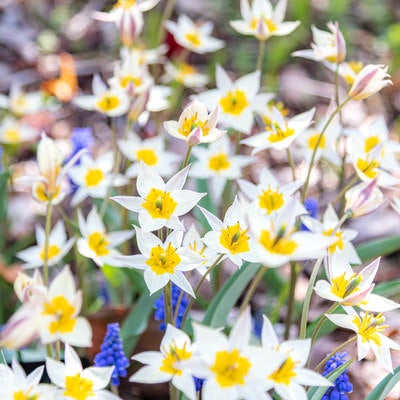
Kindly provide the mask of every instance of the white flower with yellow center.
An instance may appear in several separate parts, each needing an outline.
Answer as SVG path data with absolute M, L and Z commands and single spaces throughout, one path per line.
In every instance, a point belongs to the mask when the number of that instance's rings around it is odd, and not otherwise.
M 163 137 L 158 136 L 147 139 L 141 140 L 139 136 L 134 133 L 129 133 L 126 139 L 122 139 L 118 141 L 118 146 L 122 154 L 129 160 L 133 162 L 128 168 L 125 173 L 126 176 L 130 178 L 137 178 L 140 168 L 140 163 L 144 163 L 150 168 L 154 169 L 156 173 L 163 177 L 170 177 L 177 169 L 178 162 L 182 159 L 180 156 L 165 149 L 165 142 Z
M 157 236 L 149 232 L 146 232 L 139 228 L 136 228 L 136 235 L 138 247 L 141 254 L 126 256 L 116 256 L 114 259 L 118 262 L 119 266 L 144 270 L 144 279 L 151 295 L 167 285 L 170 281 L 192 296 L 195 297 L 192 287 L 186 278 L 184 272 L 195 269 L 202 261 L 201 257 L 193 253 L 182 247 L 183 231 L 173 231 L 163 243 Z
M 374 287 L 373 281 L 378 270 L 380 259 L 377 259 L 364 268 L 358 273 L 354 271 L 346 260 L 339 256 L 328 257 L 326 268 L 326 273 L 328 280 L 318 280 L 315 286 L 315 292 L 321 297 L 341 304 L 345 306 L 357 306 L 365 311 L 382 312 L 393 310 L 400 307 L 400 305 L 390 300 L 378 295 L 371 293 Z
M 185 394 L 191 400 L 196 400 L 196 394 L 194 380 L 191 374 L 183 367 L 180 364 L 191 359 L 193 354 L 193 350 L 189 336 L 182 331 L 169 324 L 168 324 L 165 334 L 161 342 L 160 348 L 160 352 L 152 351 L 148 351 L 134 355 L 132 359 L 147 365 L 140 369 L 129 378 L 131 382 L 151 384 L 171 381 L 172 385 Z
M 311 44 L 312 50 L 300 50 L 293 53 L 292 55 L 318 61 L 322 61 L 330 64 L 332 63 L 336 64 L 341 63 L 344 61 L 346 54 L 346 44 L 343 36 L 339 28 L 338 23 L 328 22 L 327 26 L 330 32 L 327 32 L 319 29 L 314 26 L 311 27 L 313 36 L 314 43 Z
M 58 340 L 71 345 L 79 347 L 87 347 L 91 346 L 92 332 L 89 322 L 84 318 L 79 316 L 82 304 L 82 295 L 81 291 L 76 291 L 74 278 L 68 266 L 66 266 L 51 282 L 46 294 L 42 299 L 40 314 L 37 316 L 38 330 L 42 344 L 53 343 Z M 36 301 L 36 298 L 31 300 Z
M 245 139 L 240 142 L 254 148 L 251 154 L 255 154 L 265 149 L 272 148 L 279 150 L 287 149 L 297 137 L 303 133 L 310 125 L 315 112 L 314 108 L 306 112 L 297 115 L 291 118 L 285 118 L 281 112 L 277 108 L 273 108 L 271 125 L 267 126 L 265 131 Z
M 264 216 L 256 209 L 250 208 L 248 212 L 250 231 L 254 238 L 256 251 L 260 261 L 266 266 L 271 267 L 278 267 L 292 260 L 314 259 L 323 256 L 327 248 L 332 243 L 333 238 L 324 235 L 301 231 L 296 231 L 296 208 L 292 199 L 287 206 L 276 215 Z
M 137 180 L 137 189 L 139 196 L 120 196 L 112 197 L 112 199 L 127 209 L 138 213 L 138 218 L 141 228 L 146 231 L 152 231 L 157 230 L 165 226 L 172 229 L 183 229 L 183 225 L 177 218 L 189 212 L 205 194 L 182 189 L 187 178 L 189 167 L 187 167 L 177 173 L 166 182 L 155 172 L 149 167 L 142 163 L 140 169 Z
M 237 181 L 243 195 L 250 200 L 250 205 L 253 206 L 265 215 L 271 215 L 277 213 L 283 209 L 293 197 L 293 194 L 301 187 L 302 183 L 297 181 L 282 185 L 277 180 L 267 168 L 263 168 L 260 174 L 258 186 L 248 181 L 240 179 Z M 300 202 L 296 201 L 295 206 L 299 213 L 307 213 L 304 207 Z
M 194 376 L 205 379 L 202 389 L 201 399 L 208 400 L 222 399 L 227 400 L 271 400 L 270 396 L 266 394 L 267 383 L 261 374 L 265 367 L 265 360 L 264 353 L 260 349 L 249 345 L 251 330 L 251 316 L 248 308 L 237 320 L 228 337 L 219 329 L 213 329 L 193 322 L 195 354 L 192 360 L 182 363 Z
M 27 93 L 21 89 L 21 87 L 13 85 L 10 90 L 10 92 L 8 97 L 0 93 L 0 108 L 8 109 L 14 114 L 18 116 L 34 114 L 44 108 L 43 93 L 39 92 L 35 92 Z
M 95 207 L 93 207 L 85 220 L 80 210 L 78 212 L 78 219 L 79 227 L 82 237 L 78 239 L 77 244 L 78 250 L 84 257 L 91 258 L 99 266 L 106 264 L 114 265 L 114 256 L 121 254 L 115 248 L 133 236 L 133 231 L 123 231 L 107 232 L 105 227 Z
M 390 326 L 384 325 L 385 317 L 380 313 L 375 315 L 369 312 L 361 312 L 358 315 L 352 307 L 345 307 L 346 314 L 328 314 L 325 316 L 337 326 L 354 331 L 357 335 L 358 361 L 362 360 L 367 356 L 370 349 L 373 351 L 378 361 L 387 371 L 392 372 L 392 364 L 390 352 L 390 349 L 400 350 L 400 345 L 382 333 Z
M 274 389 L 282 400 L 307 400 L 307 395 L 303 386 L 332 386 L 332 383 L 317 373 L 309 369 L 304 368 L 307 362 L 311 348 L 311 340 L 292 340 L 279 343 L 272 325 L 268 318 L 264 316 L 262 332 L 261 337 L 263 349 L 269 353 L 268 363 L 265 364 L 263 370 L 264 376 L 268 384 L 268 389 Z
M 129 103 L 128 97 L 124 90 L 113 88 L 108 88 L 98 75 L 95 75 L 92 82 L 92 87 L 93 95 L 85 95 L 77 96 L 73 101 L 80 107 L 87 110 L 95 110 L 110 117 L 115 117 L 123 115 L 128 111 Z
M 269 0 L 253 0 L 250 8 L 249 0 L 241 0 L 240 7 L 243 20 L 230 21 L 231 26 L 238 32 L 245 35 L 252 35 L 261 40 L 265 40 L 273 36 L 283 36 L 289 34 L 299 26 L 300 21 L 290 22 L 283 22 L 287 5 L 287 0 L 280 0 L 274 10 Z
M 4 118 L 0 126 L 0 143 L 14 145 L 19 144 L 25 142 L 30 142 L 36 140 L 39 135 L 37 131 L 29 126 L 23 123 L 18 120 L 9 116 Z
M 256 71 L 250 74 L 244 76 L 233 82 L 224 69 L 219 65 L 217 65 L 216 72 L 216 82 L 217 88 L 212 90 L 207 91 L 195 96 L 196 99 L 205 104 L 209 110 L 214 110 L 218 105 L 220 110 L 220 122 L 226 126 L 237 130 L 246 134 L 250 134 L 254 122 L 253 113 L 261 104 L 265 104 L 272 99 L 273 95 L 269 94 L 257 94 L 260 89 L 260 71 Z
M 81 158 L 80 164 L 74 166 L 69 170 L 68 174 L 70 178 L 78 187 L 71 200 L 71 205 L 74 206 L 83 201 L 86 197 L 103 198 L 107 196 L 108 191 L 111 186 L 120 186 L 124 185 L 129 181 L 122 175 L 112 173 L 114 160 L 113 154 L 110 151 L 94 159 L 89 154 L 84 154 Z
M 225 135 L 218 140 L 210 144 L 208 148 L 198 146 L 193 148 L 192 153 L 197 159 L 193 164 L 191 171 L 191 177 L 209 180 L 210 190 L 210 194 L 215 202 L 219 203 L 226 183 L 229 180 L 233 181 L 241 177 L 243 168 L 254 162 L 254 158 L 249 156 L 239 155 L 234 155 L 234 150 L 230 142 L 229 137 Z
M 120 400 L 120 398 L 108 391 L 104 390 L 109 384 L 114 367 L 91 367 L 83 369 L 80 359 L 76 352 L 70 346 L 65 345 L 65 364 L 50 358 L 46 358 L 46 370 L 52 383 L 58 387 L 55 399 L 61 398 L 67 400 Z
M 155 64 L 163 61 L 163 56 L 167 50 L 167 45 L 162 45 L 156 48 L 148 49 L 141 44 L 137 45 L 139 46 L 122 47 L 120 53 L 121 59 L 124 60 L 131 58 L 135 59 L 139 64 L 143 64 L 148 65 Z
M 47 399 L 49 400 L 54 399 L 54 389 L 51 385 L 40 384 L 40 380 L 42 376 L 44 368 L 43 365 L 37 368 L 27 375 L 19 363 L 13 358 L 11 368 L 6 364 L 0 364 L 0 398 L 3 400 L 43 400 Z
M 47 258 L 48 262 L 48 266 L 53 266 L 60 262 L 72 247 L 72 246 L 76 238 L 67 239 L 64 223 L 60 220 L 56 224 L 50 233 L 48 243 L 48 253 Z M 45 255 L 45 250 L 44 246 L 45 240 L 45 230 L 40 226 L 36 226 L 36 237 L 37 245 L 28 248 L 17 253 L 16 256 L 25 262 L 23 266 L 24 269 L 29 269 L 43 266 Z
M 165 74 L 162 78 L 163 83 L 167 83 L 171 81 L 175 81 L 186 87 L 191 88 L 201 88 L 205 86 L 208 82 L 208 75 L 198 72 L 197 68 L 193 65 L 183 62 L 176 64 L 170 63 L 172 62 L 167 62 L 164 67 L 165 67 Z
M 164 128 L 170 135 L 178 139 L 188 142 L 190 145 L 202 143 L 207 143 L 214 142 L 225 134 L 225 132 L 215 127 L 218 121 L 218 108 L 215 108 L 211 114 L 208 114 L 206 106 L 197 100 L 193 100 L 182 112 L 178 121 L 168 121 L 164 122 Z
M 224 47 L 225 43 L 221 40 L 212 37 L 211 33 L 213 29 L 213 25 L 211 22 L 195 23 L 185 15 L 180 15 L 177 22 L 170 21 L 166 21 L 165 24 L 166 29 L 173 35 L 175 40 L 178 44 L 191 51 L 199 54 L 203 54 L 216 51 Z
M 239 267 L 242 265 L 243 260 L 253 262 L 259 261 L 254 248 L 254 241 L 250 236 L 243 208 L 236 197 L 234 202 L 227 210 L 223 222 L 204 208 L 199 207 L 213 230 L 206 233 L 203 239 L 204 243 L 219 254 L 224 254 L 235 264 Z
M 332 236 L 333 243 L 328 248 L 328 254 L 331 255 L 336 254 L 342 256 L 345 260 L 351 264 L 360 264 L 361 261 L 351 241 L 357 236 L 358 232 L 351 229 L 344 229 L 338 226 L 339 220 L 332 205 L 328 205 L 323 217 L 322 223 L 311 217 L 305 215 L 302 219 L 303 224 L 311 231 L 317 234 L 322 234 L 328 237 Z

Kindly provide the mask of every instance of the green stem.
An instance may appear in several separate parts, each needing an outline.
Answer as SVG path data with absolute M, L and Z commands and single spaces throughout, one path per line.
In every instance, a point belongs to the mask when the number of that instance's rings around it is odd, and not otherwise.
M 290 284 L 289 289 L 288 308 L 285 326 L 285 331 L 284 336 L 285 340 L 289 339 L 291 325 L 293 317 L 295 301 L 295 293 L 297 281 L 298 276 L 300 271 L 299 264 L 296 262 L 290 262 Z
M 47 203 L 46 210 L 45 233 L 43 253 L 43 281 L 45 286 L 49 285 L 48 284 L 49 274 L 48 268 L 49 254 L 49 239 L 51 227 L 52 204 L 50 199 Z
M 315 146 L 313 150 L 309 166 L 308 167 L 305 183 L 303 187 L 302 198 L 302 204 L 305 201 L 309 184 L 310 178 L 316 155 L 318 149 L 321 141 L 326 131 L 330 124 L 333 120 L 336 115 L 352 98 L 348 97 L 335 109 L 327 120 L 318 138 Z
M 61 343 L 58 339 L 55 343 L 55 352 L 56 360 L 59 361 L 60 361 L 61 357 Z
M 47 357 L 52 358 L 53 356 L 52 352 L 52 348 L 51 344 L 46 344 L 46 353 Z
M 336 302 L 323 314 L 315 327 L 313 333 L 311 337 L 311 340 L 312 344 L 317 340 L 319 332 L 322 326 L 326 319 L 327 319 L 326 314 L 330 314 L 334 312 L 338 307 L 339 305 L 340 304 Z
M 335 203 L 342 198 L 347 191 L 349 189 L 358 181 L 358 177 L 356 174 L 350 181 L 347 185 L 344 186 L 333 200 L 331 203 L 333 204 Z
M 168 323 L 173 324 L 172 308 L 171 293 L 171 282 L 167 282 L 169 283 L 164 287 L 164 296 L 165 316 L 165 324 L 167 325 Z
M 191 153 L 193 146 L 192 146 L 188 144 L 188 145 L 184 160 L 181 167 L 181 170 L 185 168 L 188 165 L 190 158 Z
M 247 291 L 240 308 L 240 314 L 242 314 L 245 310 L 249 304 L 251 299 L 259 284 L 266 272 L 266 268 L 265 266 L 261 266 L 258 271 L 253 280 Z
M 111 383 L 110 388 L 112 393 L 119 397 L 119 393 L 118 386 L 116 386 L 112 384 Z
M 173 385 L 171 381 L 170 380 L 169 384 L 170 400 L 179 400 L 179 390 L 174 386 Z
M 163 13 L 160 23 L 157 38 L 157 45 L 159 45 L 163 42 L 165 34 L 165 29 L 164 25 L 165 21 L 169 20 L 172 14 L 175 4 L 176 0 L 168 0 Z
M 197 285 L 194 291 L 194 293 L 196 296 L 200 288 L 209 274 L 217 267 L 224 256 L 224 254 L 220 254 L 216 259 L 213 264 L 209 267 Z M 183 328 L 184 326 L 195 299 L 196 298 L 192 297 L 190 299 L 184 315 L 182 319 L 181 327 Z
M 354 336 L 349 339 L 336 348 L 335 350 L 330 353 L 316 366 L 314 370 L 316 371 L 320 370 L 333 355 L 340 351 L 344 348 L 349 344 L 357 340 L 357 336 Z
M 259 48 L 257 62 L 256 66 L 256 70 L 259 70 L 262 76 L 262 67 L 264 55 L 265 47 L 265 40 L 260 40 L 259 43 Z
M 296 179 L 296 171 L 295 166 L 291 152 L 289 148 L 287 148 L 286 151 L 288 160 L 291 170 L 292 176 L 292 180 L 295 181 Z

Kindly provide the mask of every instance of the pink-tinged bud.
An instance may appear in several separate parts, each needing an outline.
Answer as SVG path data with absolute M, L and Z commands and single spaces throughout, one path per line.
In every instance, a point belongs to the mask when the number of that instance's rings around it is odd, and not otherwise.
M 377 180 L 375 179 L 368 183 L 364 182 L 360 184 L 355 186 L 346 192 L 345 196 L 346 200 L 346 212 L 351 213 L 351 217 L 354 218 L 367 214 L 373 211 L 383 203 L 383 195 L 379 188 L 376 186 Z
M 201 128 L 197 126 L 196 128 L 192 130 L 188 137 L 188 145 L 191 146 L 195 146 L 199 144 L 201 142 L 202 132 Z
M 331 24 L 330 28 L 334 34 L 336 47 L 337 51 L 337 58 L 335 62 L 340 63 L 344 61 L 346 56 L 346 43 L 342 33 L 339 28 L 339 26 L 337 22 L 335 24 L 329 23 L 328 22 L 328 26 Z
M 147 91 L 137 96 L 133 101 L 129 109 L 128 116 L 129 121 L 134 122 L 138 120 L 140 115 L 146 110 L 147 102 L 148 104 L 150 94 L 149 91 Z
M 132 7 L 126 10 L 122 10 L 121 14 L 116 22 L 119 32 L 122 43 L 126 46 L 132 46 L 135 42 L 136 38 L 140 35 L 144 23 L 142 14 L 139 9 Z
M 22 272 L 18 273 L 18 274 L 14 282 L 14 290 L 19 300 L 23 303 L 27 302 L 33 296 L 37 293 L 39 293 L 45 289 L 41 275 L 39 271 L 35 270 L 33 277 L 31 277 Z
M 383 65 L 368 65 L 360 71 L 356 77 L 354 82 L 348 94 L 353 100 L 362 100 L 376 93 L 385 87 L 392 84 L 392 82 L 389 78 L 391 77 L 387 72 L 388 67 Z

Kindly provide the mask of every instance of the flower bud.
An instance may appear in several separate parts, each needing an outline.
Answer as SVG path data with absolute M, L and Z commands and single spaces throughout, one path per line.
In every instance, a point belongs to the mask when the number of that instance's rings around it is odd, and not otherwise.
M 120 16 L 116 22 L 119 32 L 121 40 L 124 46 L 132 46 L 137 38 L 140 34 L 142 30 L 144 22 L 142 14 L 139 9 L 135 7 L 130 8 L 122 11 Z

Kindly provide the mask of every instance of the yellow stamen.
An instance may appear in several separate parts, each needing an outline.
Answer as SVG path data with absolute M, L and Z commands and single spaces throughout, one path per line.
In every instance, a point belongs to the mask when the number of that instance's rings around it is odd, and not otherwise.
M 241 253 L 249 251 L 249 240 L 248 229 L 242 229 L 238 221 L 235 225 L 228 226 L 227 228 L 221 229 L 220 240 L 220 244 L 224 247 L 229 250 L 230 253 L 234 254 Z
M 136 157 L 138 161 L 143 161 L 146 165 L 153 166 L 151 165 L 156 165 L 158 161 L 158 158 L 154 150 L 149 148 L 145 149 L 144 148 L 137 151 L 136 152 Z
M 284 204 L 284 198 L 283 194 L 273 190 L 269 187 L 268 189 L 263 191 L 263 193 L 258 196 L 260 209 L 261 208 L 262 208 L 269 214 L 280 209 Z
M 259 239 L 259 242 L 264 248 L 273 253 L 279 254 L 288 255 L 292 254 L 298 247 L 297 243 L 289 238 L 282 236 L 272 237 L 269 231 L 263 230 Z
M 49 244 L 48 249 L 47 259 L 50 260 L 55 257 L 59 255 L 61 253 L 61 249 L 56 245 L 50 245 Z M 44 247 L 43 247 L 40 253 L 40 257 L 42 261 L 43 259 L 44 261 L 45 255 Z
M 368 312 L 364 313 L 361 313 L 361 319 L 359 316 L 355 316 L 352 322 L 356 325 L 357 329 L 357 333 L 361 336 L 362 341 L 364 342 L 373 341 L 376 345 L 381 346 L 382 342 L 379 333 L 383 332 L 388 326 L 386 325 L 380 325 L 385 321 L 385 317 L 380 313 L 375 316 Z
M 208 167 L 212 170 L 218 172 L 225 170 L 229 168 L 231 163 L 228 158 L 227 154 L 223 153 L 219 153 L 212 156 L 209 159 Z
M 85 177 L 85 183 L 87 187 L 94 187 L 96 186 L 104 180 L 104 174 L 102 170 L 97 168 L 93 168 L 95 169 L 89 169 L 86 174 Z
M 229 91 L 225 96 L 220 99 L 219 103 L 224 113 L 235 115 L 237 116 L 241 114 L 249 105 L 246 94 L 244 91 L 237 89 L 234 91 Z
M 88 239 L 88 244 L 91 250 L 93 250 L 97 256 L 103 256 L 108 255 L 110 251 L 109 250 L 108 248 L 109 242 L 105 234 L 98 231 L 95 231 L 88 236 L 87 241 Z
M 96 104 L 99 110 L 105 113 L 116 109 L 120 104 L 121 103 L 119 98 L 115 95 L 108 93 L 107 93 L 102 96 L 100 100 L 98 100 Z
M 76 400 L 86 400 L 91 397 L 96 395 L 93 389 L 93 381 L 87 378 L 82 377 L 78 372 L 75 376 L 65 376 L 65 389 L 64 393 L 63 393 L 65 397 L 69 397 Z
M 188 359 L 192 356 L 192 352 L 186 349 L 186 342 L 183 347 L 179 348 L 174 344 L 171 345 L 168 351 L 165 351 L 164 358 L 160 367 L 160 371 L 173 375 L 182 375 L 183 371 L 182 369 L 177 368 L 175 364 Z
M 49 326 L 49 330 L 51 334 L 60 333 L 69 333 L 73 331 L 76 324 L 76 318 L 74 317 L 75 309 L 73 305 L 63 296 L 56 296 L 48 302 L 44 303 L 43 308 L 42 314 L 55 318 L 55 320 L 51 322 Z
M 169 192 L 165 192 L 158 189 L 152 188 L 147 196 L 145 200 L 146 201 L 142 203 L 142 207 L 148 211 L 152 218 L 157 218 L 170 219 L 178 203 L 172 198 Z
M 298 362 L 293 361 L 292 357 L 288 357 L 283 364 L 268 377 L 268 378 L 272 380 L 278 384 L 283 384 L 288 386 L 291 383 L 292 379 L 296 377 L 297 375 L 296 370 L 295 372 L 295 367 Z
M 152 271 L 158 275 L 161 275 L 165 273 L 174 273 L 176 267 L 181 261 L 181 259 L 177 252 L 176 248 L 169 243 L 166 249 L 160 245 L 153 247 L 150 253 L 150 258 L 145 263 L 150 267 Z

